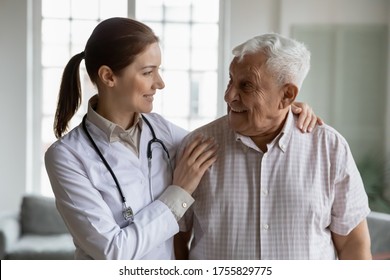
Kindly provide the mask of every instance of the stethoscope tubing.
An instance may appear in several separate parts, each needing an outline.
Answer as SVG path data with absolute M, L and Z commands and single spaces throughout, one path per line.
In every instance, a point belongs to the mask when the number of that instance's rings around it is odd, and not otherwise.
M 110 173 L 115 183 L 122 200 L 123 208 L 123 215 L 126 220 L 130 220 L 132 222 L 134 216 L 131 207 L 126 205 L 126 198 L 123 193 L 121 186 L 114 172 L 109 164 L 101 152 L 88 130 L 86 124 L 86 120 L 87 114 L 83 116 L 82 125 L 83 129 L 94 148 L 94 149 L 101 159 L 107 169 Z M 169 165 L 172 169 L 169 152 L 163 141 L 157 138 L 153 128 L 148 119 L 143 115 L 141 115 L 143 119 L 149 128 L 152 135 L 152 139 L 148 141 L 147 148 L 148 170 L 149 187 L 149 191 L 151 196 L 151 200 L 154 201 L 152 186 L 151 165 L 152 157 L 152 143 L 158 143 L 161 145 L 167 156 Z

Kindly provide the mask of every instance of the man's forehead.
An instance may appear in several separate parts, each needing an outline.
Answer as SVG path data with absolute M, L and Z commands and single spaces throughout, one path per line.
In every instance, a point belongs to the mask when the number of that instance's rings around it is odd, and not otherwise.
M 266 60 L 264 54 L 260 53 L 256 53 L 254 54 L 247 54 L 242 57 L 234 57 L 230 65 L 230 71 L 232 72 L 236 71 L 250 73 L 256 72 L 260 70 L 264 64 Z

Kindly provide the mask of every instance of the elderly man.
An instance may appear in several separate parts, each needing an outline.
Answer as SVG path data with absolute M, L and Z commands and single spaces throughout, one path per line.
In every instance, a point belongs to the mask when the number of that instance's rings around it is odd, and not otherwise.
M 230 66 L 230 79 L 225 95 L 228 111 L 227 115 L 200 128 L 188 136 L 187 141 L 199 133 L 214 137 L 219 145 L 219 157 L 216 163 L 207 171 L 194 195 L 195 203 L 182 221 L 182 231 L 193 231 L 188 257 L 192 259 L 371 259 L 370 240 L 366 219 L 370 210 L 362 181 L 346 140 L 334 129 L 326 125 L 318 126 L 310 133 L 304 134 L 296 127 L 297 117 L 292 114 L 291 107 L 310 68 L 310 53 L 303 44 L 276 34 L 267 34 L 253 38 L 233 50 L 234 57 Z M 180 241 L 187 242 L 184 234 L 176 240 L 177 251 L 181 252 Z

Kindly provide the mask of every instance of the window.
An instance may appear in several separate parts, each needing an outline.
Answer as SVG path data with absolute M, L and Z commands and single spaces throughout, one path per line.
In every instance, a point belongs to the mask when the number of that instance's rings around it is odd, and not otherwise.
M 136 3 L 136 17 L 150 26 L 160 38 L 162 51 L 162 73 L 166 86 L 157 97 L 154 104 L 154 110 L 175 123 L 187 129 L 191 130 L 217 117 L 217 87 L 219 20 L 219 0 L 139 0 Z
M 135 12 L 136 18 L 149 25 L 160 38 L 162 51 L 162 75 L 166 85 L 165 89 L 158 94 L 154 102 L 154 110 L 173 122 L 189 130 L 193 129 L 217 117 L 217 87 L 219 20 L 219 0 L 135 0 L 136 8 Z M 111 0 L 42 0 L 41 5 L 40 33 L 41 39 L 39 43 L 41 59 L 36 67 L 41 74 L 41 84 L 38 88 L 41 93 L 41 105 L 36 107 L 40 128 L 36 130 L 41 132 L 39 137 L 40 177 L 33 180 L 41 187 L 35 191 L 45 195 L 51 196 L 52 192 L 44 165 L 43 156 L 48 147 L 56 140 L 53 131 L 53 123 L 62 71 L 70 58 L 84 49 L 86 41 L 94 28 L 99 21 L 114 16 L 127 17 L 131 0 L 116 0 L 114 6 Z M 79 124 L 87 108 L 87 100 L 96 93 L 96 89 L 92 85 L 82 62 L 80 69 L 80 76 L 83 94 L 83 101 L 80 108 L 75 117 L 71 120 L 70 129 Z

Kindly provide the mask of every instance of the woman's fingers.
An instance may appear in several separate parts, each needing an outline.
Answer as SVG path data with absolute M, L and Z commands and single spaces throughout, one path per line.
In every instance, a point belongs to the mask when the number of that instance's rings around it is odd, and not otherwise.
M 317 117 L 312 108 L 305 103 L 299 102 L 294 102 L 292 106 L 291 106 L 293 114 L 299 114 L 297 126 L 301 129 L 302 132 L 311 132 L 314 128 L 317 125 L 321 125 L 323 124 L 323 120 L 321 118 Z
M 190 153 L 189 155 L 189 159 L 191 163 L 193 163 L 198 162 L 200 165 L 205 159 L 206 155 L 210 154 L 209 153 L 208 151 L 214 147 L 215 147 L 215 142 L 214 138 L 207 138 L 199 143 L 197 146 L 193 147 L 193 149 L 188 151 Z
M 195 190 L 201 179 L 205 171 L 216 161 L 217 157 L 217 152 L 218 146 L 213 138 L 206 138 L 201 135 L 198 135 L 187 145 L 177 163 L 174 173 L 173 184 L 180 186 L 191 194 Z

